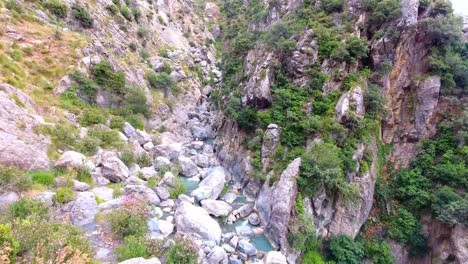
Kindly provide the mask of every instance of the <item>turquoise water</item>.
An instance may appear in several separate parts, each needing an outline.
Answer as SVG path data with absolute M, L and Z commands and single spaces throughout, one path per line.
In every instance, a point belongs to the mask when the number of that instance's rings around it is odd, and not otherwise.
M 273 248 L 266 237 L 264 236 L 266 235 L 258 235 L 260 236 L 256 236 L 252 237 L 251 242 L 259 251 L 268 252 L 274 250 Z
M 187 191 L 186 194 L 190 194 L 191 192 L 199 187 L 199 181 L 192 179 L 194 178 L 180 177 L 182 178 L 184 182 L 187 187 Z

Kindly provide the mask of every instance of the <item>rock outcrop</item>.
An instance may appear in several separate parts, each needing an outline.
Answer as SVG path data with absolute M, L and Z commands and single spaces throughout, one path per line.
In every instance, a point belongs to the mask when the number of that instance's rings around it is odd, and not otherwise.
M 176 224 L 177 231 L 182 233 L 186 233 L 192 235 L 198 236 L 200 239 L 212 241 L 219 243 L 221 236 L 221 229 L 218 223 L 210 217 L 206 211 L 202 208 L 185 201 L 181 201 L 177 206 L 176 211 L 174 216 Z

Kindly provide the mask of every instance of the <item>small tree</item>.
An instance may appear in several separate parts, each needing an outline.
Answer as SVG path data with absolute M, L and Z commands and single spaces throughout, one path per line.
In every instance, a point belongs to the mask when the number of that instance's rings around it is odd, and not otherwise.
M 330 240 L 330 252 L 333 259 L 338 264 L 358 264 L 362 263 L 362 260 L 364 256 L 364 251 L 363 246 L 361 243 L 354 241 L 351 237 L 344 235 L 333 237 Z
M 175 87 L 175 82 L 168 74 L 164 72 L 160 73 L 150 72 L 146 76 L 151 87 L 157 89 L 163 89 L 164 93 L 164 97 L 168 97 L 169 90 Z

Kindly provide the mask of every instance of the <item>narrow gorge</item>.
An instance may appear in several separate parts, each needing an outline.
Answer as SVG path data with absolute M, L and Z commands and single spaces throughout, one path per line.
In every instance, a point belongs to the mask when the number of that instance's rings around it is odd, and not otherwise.
M 0 245 L 0 264 L 20 263 L 221 264 L 259 263 L 268 264 L 315 264 L 468 263 L 468 167 L 468 107 L 468 19 L 457 16 L 468 10 L 454 10 L 449 0 L 0 0 Z

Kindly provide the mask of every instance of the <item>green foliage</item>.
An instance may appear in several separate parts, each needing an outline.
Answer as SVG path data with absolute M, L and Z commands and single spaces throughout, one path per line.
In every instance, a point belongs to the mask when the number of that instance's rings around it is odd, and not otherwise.
M 54 203 L 60 204 L 64 204 L 72 201 L 75 199 L 75 195 L 73 191 L 73 190 L 68 187 L 61 187 L 57 189 L 56 189 L 54 198 L 53 199 Z
M 399 0 L 365 0 L 364 5 L 370 12 L 369 16 L 371 24 L 380 24 L 388 22 L 397 18 L 401 15 L 401 9 Z
M 134 42 L 131 42 L 129 45 L 129 47 L 134 53 L 137 49 L 137 44 Z
M 413 238 L 419 235 L 420 229 L 420 225 L 418 219 L 412 214 L 407 210 L 402 207 L 398 209 L 397 214 L 391 217 L 390 220 L 389 233 L 390 237 L 395 239 L 400 242 L 404 244 L 410 244 Z
M 95 82 L 102 87 L 103 87 L 120 96 L 124 95 L 126 93 L 125 84 L 125 73 L 116 71 L 113 70 L 111 64 L 107 61 L 102 61 L 94 66 L 93 70 L 93 74 Z
M 78 2 L 77 2 L 73 4 L 72 9 L 72 13 L 73 17 L 79 21 L 82 27 L 87 28 L 92 28 L 93 26 L 94 20 L 89 12 Z
M 386 100 L 382 93 L 377 86 L 370 85 L 364 94 L 364 103 L 366 111 L 366 117 L 376 120 L 383 118 L 383 117 L 386 112 L 385 108 L 386 102 Z
M 287 52 L 293 50 L 296 46 L 296 42 L 291 38 L 293 33 L 291 27 L 284 23 L 280 22 L 274 24 L 269 31 L 266 32 L 263 37 L 265 42 L 271 50 L 272 49 L 277 50 L 283 52 Z
M 125 6 L 122 6 L 120 10 L 120 12 L 124 18 L 125 17 L 128 21 L 132 21 L 133 18 L 131 13 L 129 9 Z
M 15 0 L 7 0 L 9 1 L 5 1 L 5 6 L 8 10 L 16 12 L 17 14 L 21 14 L 23 12 L 23 8 L 21 7 L 20 3 Z
M 168 191 L 169 191 L 171 200 L 172 199 L 174 199 L 178 198 L 178 196 L 187 192 L 187 187 L 183 179 L 177 176 L 175 180 L 175 182 L 174 187 L 170 187 Z
M 39 201 L 34 200 L 23 197 L 21 199 L 15 202 L 10 205 L 10 213 L 11 217 L 25 219 L 30 216 L 33 216 L 41 218 L 46 218 L 49 214 L 49 208 L 44 204 Z
M 166 264 L 178 264 L 182 263 L 187 264 L 198 264 L 198 252 L 196 248 L 189 239 L 182 238 L 176 237 L 173 244 L 172 242 L 167 249 L 166 258 Z
M 345 235 L 341 235 L 339 236 L 331 237 L 330 242 L 330 247 L 329 249 L 331 254 L 331 258 L 336 261 L 337 264 L 360 264 L 364 256 L 364 249 L 362 244 L 354 240 L 350 237 Z
M 0 189 L 5 191 L 9 191 L 16 190 L 23 191 L 29 188 L 32 183 L 30 175 L 27 174 L 14 167 L 4 167 L 0 166 Z
M 431 72 L 438 75 L 442 77 L 442 88 L 446 91 L 451 91 L 456 88 L 460 88 L 467 92 L 468 88 L 468 53 L 467 51 L 468 49 L 466 45 L 462 46 L 463 45 L 452 48 L 448 48 L 444 50 L 436 49 L 435 48 L 431 49 L 431 54 L 428 58 L 428 61 L 431 68 Z
M 120 139 L 117 131 L 104 127 L 95 126 L 88 131 L 88 136 L 90 137 L 98 140 L 98 145 L 107 148 L 109 147 L 118 145 L 120 141 Z
M 141 114 L 146 117 L 150 117 L 151 113 L 151 109 L 147 101 L 147 98 L 143 89 L 139 88 L 135 88 L 129 90 L 125 98 L 125 102 L 123 106 L 125 109 L 130 111 L 134 114 Z
M 144 123 L 142 119 L 139 115 L 133 114 L 126 117 L 127 122 L 131 124 L 134 128 L 142 130 L 144 129 Z
M 38 183 L 47 186 L 51 186 L 53 185 L 55 176 L 54 173 L 46 171 L 34 171 L 29 173 L 34 183 Z
M 146 233 L 147 226 L 147 222 L 149 218 L 149 211 L 146 205 L 145 201 L 142 201 L 133 197 L 125 197 L 121 207 L 107 214 L 105 218 L 109 223 L 114 233 L 118 236 L 122 238 L 128 236 L 133 236 L 140 237 Z
M 435 16 L 440 15 L 445 16 L 453 14 L 453 11 L 452 6 L 450 1 L 441 0 L 437 0 L 433 2 L 432 5 L 431 15 Z
M 97 93 L 99 89 L 99 88 L 95 82 L 87 78 L 83 72 L 79 71 L 75 71 L 70 74 L 70 77 L 79 85 L 76 89 L 78 93 L 78 96 L 84 100 L 89 103 L 94 103 L 96 99 Z
M 50 0 L 45 3 L 45 7 L 53 14 L 57 16 L 57 17 L 64 18 L 67 16 L 68 9 L 66 5 L 62 2 L 58 0 Z
M 372 261 L 373 264 L 393 264 L 395 261 L 395 257 L 392 256 L 391 248 L 390 247 L 387 242 L 383 241 L 370 241 L 365 244 L 365 256 Z
M 151 87 L 155 89 L 162 89 L 164 92 L 166 98 L 168 94 L 171 89 L 175 87 L 176 83 L 175 82 L 167 73 L 163 72 L 161 73 L 149 72 L 146 76 L 147 79 Z
M 236 120 L 240 128 L 246 131 L 252 131 L 255 127 L 257 123 L 257 113 L 255 109 L 250 107 L 246 107 L 242 109 L 241 109 L 236 118 Z
M 144 27 L 139 27 L 137 33 L 137 35 L 141 38 L 146 38 L 148 34 L 148 33 L 147 29 L 143 28 Z
M 135 163 L 136 159 L 134 154 L 132 150 L 127 148 L 123 150 L 120 158 L 124 163 L 126 165 L 129 167 L 133 164 Z
M 329 14 L 333 12 L 340 12 L 343 10 L 344 2 L 346 1 L 342 0 L 330 0 L 322 2 L 322 7 L 325 12 Z
M 444 17 L 438 16 L 434 18 L 427 18 L 424 22 L 424 28 L 428 37 L 431 39 L 434 45 L 442 47 L 447 47 L 462 40 L 462 19 L 458 17 L 452 16 Z
M 320 244 L 315 235 L 316 230 L 311 216 L 305 214 L 298 217 L 291 222 L 289 226 L 288 240 L 295 250 L 302 252 L 306 252 L 318 250 Z
M 397 174 L 392 183 L 395 197 L 400 200 L 411 209 L 416 211 L 426 207 L 430 203 L 431 195 L 432 182 L 428 179 L 423 176 L 416 170 L 404 170 Z
M 106 119 L 106 117 L 103 113 L 102 109 L 96 108 L 91 108 L 84 111 L 84 112 L 80 118 L 80 125 L 85 127 L 88 126 L 92 125 L 105 123 Z
M 460 195 L 451 188 L 447 186 L 443 186 L 434 194 L 434 198 L 432 204 L 432 209 L 436 215 L 437 219 L 449 225 L 454 225 L 459 223 L 464 224 L 468 224 L 468 197 L 465 193 L 463 197 Z
M 119 13 L 119 8 L 118 6 L 114 4 L 109 4 L 111 5 L 106 6 L 106 9 L 113 15 L 115 15 Z
M 117 256 L 117 260 L 119 261 L 123 261 L 128 259 L 140 257 L 146 258 L 150 257 L 147 251 L 147 247 L 145 243 L 145 239 L 142 237 L 133 236 L 129 236 L 124 238 L 124 243 L 120 246 L 115 249 L 115 252 Z
M 119 116 L 115 116 L 111 118 L 110 127 L 112 129 L 116 129 L 120 130 L 122 129 L 125 122 L 125 119 L 123 117 Z
M 351 37 L 346 40 L 346 49 L 350 57 L 350 58 L 346 60 L 351 62 L 357 60 L 367 57 L 368 51 L 368 42 L 357 37 Z
M 151 155 L 150 155 L 146 153 L 140 153 L 142 154 L 138 155 L 136 162 L 142 167 L 148 167 L 152 165 L 152 160 Z
M 15 237 L 10 224 L 6 224 L 2 223 L 1 225 L 0 223 L 0 251 L 3 252 L 2 257 L 5 256 L 7 259 L 5 260 L 2 258 L 2 262 L 5 261 L 5 263 L 15 263 L 16 258 L 16 254 L 19 252 L 19 248 L 20 248 L 19 242 Z M 4 250 L 4 248 L 8 248 L 11 250 Z
M 318 251 L 309 251 L 305 253 L 303 258 L 302 261 L 303 264 L 324 264 L 326 263 Z

